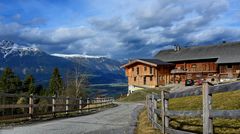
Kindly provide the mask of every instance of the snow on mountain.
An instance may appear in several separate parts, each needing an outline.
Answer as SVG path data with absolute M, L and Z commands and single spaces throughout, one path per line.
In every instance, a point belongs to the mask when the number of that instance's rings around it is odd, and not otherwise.
M 63 54 L 53 53 L 55 54 L 50 54 L 53 56 L 65 58 L 106 58 L 106 56 L 94 56 L 83 54 Z
M 34 55 L 43 53 L 42 51 L 35 47 L 30 47 L 19 45 L 15 43 L 10 41 L 3 40 L 1 41 L 0 42 L 0 53 L 2 54 L 3 58 L 5 58 L 10 55 L 16 56 L 20 56 L 21 57 L 27 55 Z

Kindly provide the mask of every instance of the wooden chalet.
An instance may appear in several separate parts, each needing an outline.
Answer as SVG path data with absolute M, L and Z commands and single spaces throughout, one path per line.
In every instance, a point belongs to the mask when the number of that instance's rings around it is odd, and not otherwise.
M 165 85 L 169 83 L 170 83 L 170 70 L 174 68 L 174 64 L 160 61 L 162 60 L 154 59 L 136 59 L 138 60 L 128 61 L 130 62 L 122 66 L 123 67 L 125 68 L 126 75 L 128 78 L 129 91 L 132 92 L 132 91 L 146 87 L 154 88 L 160 85 Z
M 240 77 L 240 41 L 235 43 L 227 43 L 215 45 L 203 46 L 198 46 L 183 48 L 178 47 L 177 45 L 175 49 L 163 50 L 159 51 L 154 57 L 154 59 L 140 59 L 134 60 L 122 66 L 126 71 L 126 75 L 128 78 L 128 82 L 130 89 L 133 87 L 156 87 L 161 85 L 165 85 L 171 83 L 184 83 L 188 79 L 194 80 L 197 84 L 197 81 L 206 80 L 213 82 L 219 82 L 227 80 L 231 80 L 236 79 Z M 151 72 L 150 74 L 151 69 L 153 69 Z

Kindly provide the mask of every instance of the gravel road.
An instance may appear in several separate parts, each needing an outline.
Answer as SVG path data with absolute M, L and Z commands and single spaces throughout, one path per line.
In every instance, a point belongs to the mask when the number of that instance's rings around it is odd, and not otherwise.
M 143 108 L 143 104 L 139 103 L 119 103 L 119 106 L 110 109 L 97 113 L 90 115 L 70 118 L 48 121 L 46 121 L 29 125 L 22 126 L 18 126 L 13 128 L 6 129 L 2 129 L 0 130 L 0 134 L 132 134 L 136 125 L 137 118 L 137 114 L 140 109 Z

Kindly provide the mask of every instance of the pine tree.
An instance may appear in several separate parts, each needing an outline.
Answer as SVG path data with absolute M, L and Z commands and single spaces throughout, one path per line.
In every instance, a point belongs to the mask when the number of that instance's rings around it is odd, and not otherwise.
M 59 72 L 58 68 L 54 68 L 49 84 L 50 95 L 55 95 L 53 94 L 60 95 L 62 93 L 62 89 L 63 85 L 61 76 Z
M 24 81 L 24 92 L 29 92 L 27 93 L 32 94 L 36 92 L 35 89 L 36 89 L 35 84 L 35 80 L 33 76 L 32 75 L 28 75 L 28 77 L 27 75 Z
M 4 69 L 6 70 L 4 70 L 0 79 L 0 90 L 7 93 L 13 93 L 20 92 L 20 91 L 22 87 L 22 83 L 19 77 L 15 76 L 14 72 L 8 67 L 6 68 Z

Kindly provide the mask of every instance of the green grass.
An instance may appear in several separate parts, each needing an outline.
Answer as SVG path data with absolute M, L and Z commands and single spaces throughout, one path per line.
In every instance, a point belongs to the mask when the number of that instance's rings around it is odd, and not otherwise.
M 213 100 L 212 98 L 213 103 L 212 105 L 213 109 L 224 110 L 233 110 L 240 109 L 240 90 L 236 90 L 238 91 L 234 91 L 222 93 L 213 94 Z M 177 98 L 169 100 L 169 110 L 202 110 L 202 96 L 191 96 L 189 97 Z M 200 133 L 202 133 L 202 119 L 200 118 L 173 118 L 170 124 L 173 128 Z M 218 118 L 213 120 L 214 128 L 214 132 L 217 133 L 240 133 L 240 120 L 238 119 L 226 119 Z
M 240 90 L 228 92 L 213 94 L 213 100 L 212 98 L 213 103 L 212 105 L 213 109 L 224 110 L 235 110 L 240 109 Z M 169 110 L 202 110 L 202 96 L 189 96 L 191 97 L 186 97 L 171 99 L 169 101 Z M 200 118 L 193 118 L 179 117 L 177 118 L 172 118 L 170 122 L 170 126 L 177 129 L 189 131 L 197 133 L 202 133 L 202 119 Z M 221 133 L 230 134 L 228 133 L 239 134 L 240 132 L 240 119 L 229 119 L 215 118 L 217 119 L 213 119 L 214 129 L 214 133 Z M 119 99 L 121 101 L 131 102 L 138 101 L 144 101 L 147 94 L 154 92 L 160 94 L 160 90 L 140 90 L 142 91 L 137 91 L 130 95 L 126 97 Z M 160 104 L 157 106 L 160 107 Z
M 236 90 L 238 91 L 234 91 L 222 93 L 213 94 L 213 100 L 212 98 L 213 103 L 212 105 L 213 109 L 225 110 L 229 110 L 240 109 L 240 90 Z M 202 108 L 202 96 L 191 96 L 189 97 L 177 98 L 169 100 L 169 109 L 172 110 L 201 110 Z
M 136 91 L 129 95 L 130 96 L 123 97 L 118 99 L 118 101 L 125 102 L 134 102 L 145 101 L 146 97 L 147 94 L 156 93 L 160 94 L 161 92 L 161 90 L 153 89 L 147 89 Z

